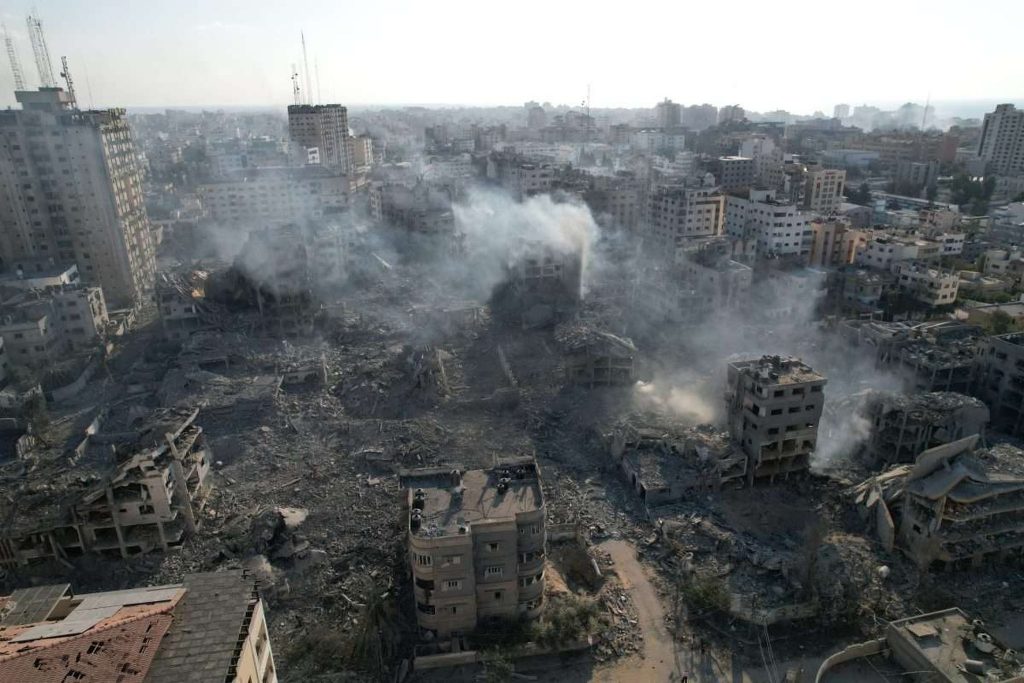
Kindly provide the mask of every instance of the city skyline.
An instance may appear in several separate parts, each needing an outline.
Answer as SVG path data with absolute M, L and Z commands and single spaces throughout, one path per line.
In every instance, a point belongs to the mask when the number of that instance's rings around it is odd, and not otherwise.
M 516 12 L 483 19 L 462 1 L 425 9 L 403 1 L 347 8 L 317 1 L 299 11 L 270 2 L 180 3 L 141 9 L 121 0 L 90 7 L 52 0 L 37 4 L 54 61 L 67 54 L 84 103 L 96 106 L 158 106 L 211 107 L 282 106 L 291 102 L 290 66 L 299 67 L 304 99 L 360 105 L 392 106 L 414 103 L 454 106 L 508 106 L 530 100 L 575 104 L 585 99 L 589 85 L 594 108 L 649 107 L 666 96 L 683 103 L 740 104 L 752 111 L 788 110 L 796 114 L 829 113 L 837 103 L 887 105 L 909 101 L 959 102 L 979 100 L 978 112 L 994 101 L 1024 102 L 1024 85 L 1014 72 L 1012 27 L 1024 20 L 1024 7 L 1006 2 L 982 2 L 1003 19 L 990 23 L 986 11 L 959 18 L 955 30 L 945 19 L 955 8 L 950 2 L 893 6 L 871 1 L 842 17 L 842 41 L 825 40 L 813 5 L 804 2 L 775 14 L 762 14 L 754 3 L 742 3 L 730 13 L 757 12 L 758 21 L 723 26 L 720 12 L 712 7 L 660 8 L 652 4 L 633 5 L 635 24 L 614 16 L 585 15 L 582 8 L 525 3 Z M 38 81 L 23 20 L 31 5 L 7 5 L 1 13 L 31 86 Z M 801 78 L 784 88 L 782 80 L 758 73 L 774 44 L 791 60 L 794 47 L 808 55 L 799 68 Z M 0 72 L 0 106 L 13 106 L 13 80 L 7 64 Z M 944 45 L 955 45 L 948 58 L 929 59 L 925 68 L 897 70 L 895 64 L 915 64 Z M 300 33 L 306 35 L 310 75 L 305 74 Z M 888 45 L 887 50 L 861 51 L 858 45 Z M 687 26 L 719 26 L 721 30 L 687 30 Z M 118 50 L 112 50 L 111 34 L 116 34 Z

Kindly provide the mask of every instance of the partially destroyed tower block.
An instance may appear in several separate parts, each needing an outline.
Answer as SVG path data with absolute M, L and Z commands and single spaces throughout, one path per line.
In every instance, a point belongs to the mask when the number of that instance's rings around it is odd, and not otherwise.
M 765 356 L 759 359 L 731 362 L 728 367 L 726 398 L 730 434 L 748 457 L 747 477 L 749 483 L 766 478 L 773 480 L 777 476 L 808 470 L 810 463 L 810 455 L 816 446 L 817 430 L 823 407 L 825 378 L 797 359 L 774 356 Z

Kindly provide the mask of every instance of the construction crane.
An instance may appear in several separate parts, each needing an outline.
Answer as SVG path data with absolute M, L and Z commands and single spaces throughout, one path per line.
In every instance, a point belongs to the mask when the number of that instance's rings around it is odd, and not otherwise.
M 65 81 L 70 101 L 71 109 L 78 109 L 77 100 L 73 80 L 68 65 L 68 61 L 66 56 L 61 57 L 62 70 L 60 75 Z
M 301 105 L 299 79 L 299 75 L 295 64 L 292 64 L 291 76 L 294 105 Z
M 0 31 L 2 31 L 4 41 L 14 80 L 15 89 L 20 91 L 25 89 L 25 82 L 24 77 L 20 63 L 12 41 L 8 32 L 5 24 L 0 24 Z
M 56 87 L 57 84 L 43 30 L 41 21 L 38 17 L 31 14 L 26 19 L 27 26 L 41 85 L 45 87 Z
M 303 53 L 305 77 L 306 81 L 306 94 L 307 104 L 313 105 L 311 80 L 306 47 L 306 42 L 304 36 L 304 32 L 300 32 Z

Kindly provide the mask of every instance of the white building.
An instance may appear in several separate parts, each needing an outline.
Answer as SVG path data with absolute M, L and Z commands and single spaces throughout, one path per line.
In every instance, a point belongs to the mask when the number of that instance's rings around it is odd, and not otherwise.
M 630 148 L 642 153 L 651 154 L 667 151 L 672 152 L 685 150 L 685 134 L 678 131 L 655 129 L 640 129 L 630 132 Z
M 919 262 L 900 261 L 892 264 L 891 272 L 897 277 L 897 286 L 902 290 L 920 302 L 932 306 L 948 305 L 954 303 L 957 297 L 959 278 L 956 273 L 944 271 Z
M 813 239 L 811 225 L 812 215 L 802 211 L 793 203 L 777 201 L 775 190 L 749 190 L 745 196 L 727 195 L 725 205 L 725 229 L 730 236 L 740 239 L 756 241 L 757 256 L 765 258 L 784 256 L 810 257 Z
M 773 189 L 779 189 L 784 181 L 783 162 L 783 152 L 774 142 L 772 138 L 764 135 L 755 135 L 743 141 L 739 149 L 739 156 L 754 159 L 756 182 L 763 187 Z
M 324 169 L 263 169 L 232 179 L 209 183 L 199 187 L 199 195 L 212 220 L 221 225 L 245 228 L 274 227 L 340 212 L 346 209 L 352 182 L 348 176 Z
M 857 263 L 862 266 L 884 270 L 890 270 L 894 263 L 923 259 L 929 253 L 929 246 L 926 241 L 908 237 L 901 237 L 882 233 L 871 238 L 857 256 Z

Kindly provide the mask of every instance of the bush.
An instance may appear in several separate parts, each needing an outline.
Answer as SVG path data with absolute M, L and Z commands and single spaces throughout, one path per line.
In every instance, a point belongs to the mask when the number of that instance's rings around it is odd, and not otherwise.
M 730 605 L 729 593 L 723 581 L 719 578 L 710 576 L 704 577 L 695 575 L 689 579 L 683 582 L 680 589 L 684 602 L 692 609 L 703 612 L 728 612 Z

